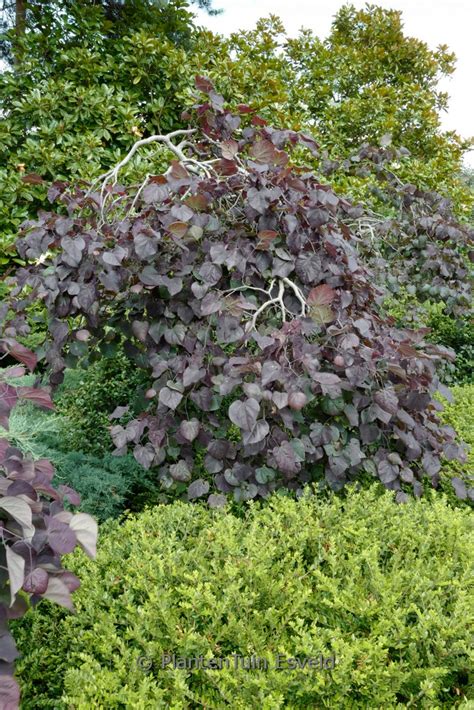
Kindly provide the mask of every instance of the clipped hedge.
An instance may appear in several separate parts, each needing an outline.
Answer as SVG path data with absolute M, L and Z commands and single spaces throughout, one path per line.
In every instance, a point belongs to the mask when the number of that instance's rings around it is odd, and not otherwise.
M 16 633 L 23 656 L 18 665 L 24 710 L 44 708 L 135 708 L 232 708 L 236 710 L 290 708 L 452 708 L 474 699 L 468 668 L 474 668 L 470 620 L 474 620 L 474 597 L 470 572 L 474 552 L 473 519 L 467 509 L 452 509 L 441 497 L 395 505 L 390 494 L 374 488 L 324 502 L 313 496 L 296 501 L 276 493 L 265 506 L 252 502 L 244 515 L 180 503 L 152 508 L 120 525 L 116 522 L 105 525 L 95 565 L 74 553 L 70 564 L 84 581 L 75 596 L 78 613 L 73 616 L 42 602 L 35 612 L 17 624 Z M 181 657 L 228 658 L 234 655 L 267 659 L 270 668 L 206 670 L 160 669 L 162 653 Z M 276 654 L 288 657 L 336 657 L 335 670 L 275 670 Z

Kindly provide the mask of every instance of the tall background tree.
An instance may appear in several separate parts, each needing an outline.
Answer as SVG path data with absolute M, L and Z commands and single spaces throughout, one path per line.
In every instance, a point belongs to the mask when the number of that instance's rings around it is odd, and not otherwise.
M 82 0 L 75 2 L 68 0 L 3 0 L 0 12 L 0 28 L 4 33 L 13 27 L 15 31 L 15 36 L 3 40 L 0 46 L 2 54 L 11 61 L 14 55 L 15 46 L 25 33 L 26 29 L 43 25 L 44 18 L 52 13 L 58 15 L 64 15 L 80 6 L 85 10 L 89 7 L 95 6 L 102 8 L 106 17 L 113 25 L 113 32 L 119 34 L 125 30 L 130 22 L 135 23 L 139 21 L 147 23 L 152 22 L 156 17 L 156 10 L 164 9 L 168 4 L 168 0 L 142 0 L 138 2 L 134 0 Z M 199 7 L 206 10 L 211 14 L 219 14 L 219 10 L 212 7 L 212 0 L 190 0 Z

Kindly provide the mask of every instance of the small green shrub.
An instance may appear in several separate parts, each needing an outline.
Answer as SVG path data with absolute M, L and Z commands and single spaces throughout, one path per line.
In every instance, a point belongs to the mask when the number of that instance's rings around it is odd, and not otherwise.
M 100 521 L 118 517 L 127 509 L 137 511 L 149 504 L 159 500 L 158 485 L 151 473 L 144 470 L 131 455 L 116 457 L 106 453 L 101 457 L 74 451 L 64 456 L 57 452 L 57 459 L 54 461 L 54 452 L 52 458 L 56 467 L 56 481 L 73 487 L 81 496 L 80 510 L 92 514 Z
M 67 428 L 64 434 L 63 446 L 64 450 L 77 450 L 89 453 L 99 454 L 112 451 L 114 447 L 109 431 L 110 424 L 109 415 L 118 405 L 130 405 L 131 412 L 142 403 L 143 388 L 146 378 L 143 371 L 139 370 L 127 357 L 120 353 L 112 357 L 103 359 L 94 363 L 87 369 L 79 372 L 79 377 L 72 377 L 62 388 L 57 400 L 58 411 L 68 420 Z
M 11 444 L 21 449 L 27 455 L 34 458 L 49 458 L 50 448 L 45 444 L 45 440 L 58 439 L 63 427 L 63 421 L 60 416 L 39 409 L 27 402 L 22 402 L 15 407 L 10 416 L 8 433 L 0 424 L 0 437 L 8 437 Z
M 54 481 L 56 485 L 69 485 L 81 495 L 80 511 L 92 514 L 100 521 L 119 516 L 126 510 L 139 511 L 148 504 L 162 501 L 163 495 L 157 491 L 159 487 L 155 471 L 145 471 L 132 455 L 117 457 L 109 453 L 93 455 L 82 450 L 65 451 L 65 443 L 69 429 L 70 421 L 60 414 L 40 410 L 32 404 L 26 401 L 20 403 L 10 414 L 8 437 L 12 444 L 18 447 L 26 454 L 36 459 L 47 458 L 52 462 L 56 470 Z M 68 397 L 74 390 L 75 385 L 74 378 L 68 377 L 68 384 L 64 390 Z M 29 376 L 21 379 L 21 385 L 31 385 L 35 377 Z M 6 436 L 7 432 L 0 427 L 0 437 Z M 82 442 L 84 448 L 87 448 L 87 442 Z
M 108 708 L 230 708 L 234 710 L 291 708 L 453 708 L 474 700 L 468 674 L 474 660 L 471 637 L 474 603 L 470 570 L 474 553 L 473 520 L 467 510 L 453 509 L 441 498 L 396 505 L 389 493 L 381 494 L 377 487 L 324 502 L 314 496 L 295 501 L 283 495 L 273 495 L 268 504 L 249 504 L 245 517 L 236 517 L 228 511 L 181 503 L 160 506 L 128 519 L 122 526 L 115 521 L 103 527 L 96 566 L 75 553 L 70 560 L 84 581 L 75 596 L 78 613 L 74 616 L 58 611 L 45 602 L 17 626 L 16 633 L 24 656 L 18 667 L 25 710 L 44 708 Z M 160 667 L 163 653 L 179 657 L 230 658 L 235 655 L 268 659 L 269 669 L 182 670 Z M 335 670 L 276 670 L 275 655 L 290 657 L 336 656 Z

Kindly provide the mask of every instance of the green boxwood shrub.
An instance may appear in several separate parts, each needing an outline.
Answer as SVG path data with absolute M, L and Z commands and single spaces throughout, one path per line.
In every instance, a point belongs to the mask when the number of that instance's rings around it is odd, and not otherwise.
M 230 708 L 234 710 L 291 708 L 435 708 L 472 707 L 474 692 L 468 676 L 474 660 L 471 632 L 474 609 L 471 569 L 474 552 L 473 520 L 468 509 L 452 509 L 442 497 L 398 505 L 377 487 L 327 501 L 305 496 L 299 502 L 276 493 L 267 504 L 249 503 L 245 515 L 181 503 L 153 508 L 120 524 L 115 522 L 103 526 L 97 563 L 92 564 L 76 553 L 70 563 L 83 582 L 75 597 L 78 613 L 72 616 L 44 602 L 16 626 L 15 633 L 24 656 L 18 666 L 24 710 L 113 708 Z M 174 654 L 178 657 L 229 658 L 234 655 L 267 659 L 270 668 L 206 670 L 160 669 L 162 654 Z M 274 667 L 276 654 L 288 657 L 336 657 L 335 670 L 278 670 Z

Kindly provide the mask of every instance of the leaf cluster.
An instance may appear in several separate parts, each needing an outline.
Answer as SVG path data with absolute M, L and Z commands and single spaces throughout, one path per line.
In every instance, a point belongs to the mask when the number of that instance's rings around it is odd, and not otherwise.
M 56 489 L 52 484 L 54 468 L 48 459 L 34 460 L 24 456 L 21 450 L 2 437 L 0 441 L 0 521 L 2 540 L 0 551 L 0 622 L 1 626 L 0 645 L 0 666 L 2 670 L 0 682 L 0 696 L 3 707 L 16 707 L 19 699 L 18 685 L 11 675 L 14 661 L 19 655 L 8 625 L 9 620 L 22 616 L 27 609 L 26 597 L 30 597 L 33 605 L 44 597 L 73 610 L 71 594 L 79 585 L 79 578 L 62 567 L 61 556 L 71 552 L 79 544 L 91 558 L 95 555 L 97 524 L 89 515 L 82 513 L 73 514 L 64 508 L 64 501 L 77 506 L 80 501 L 78 494 L 68 486 L 61 485 Z M 48 409 L 53 407 L 49 392 L 37 386 L 19 386 L 16 379 L 24 377 L 26 371 L 23 364 L 0 370 L 0 426 L 8 432 L 10 414 L 19 401 L 27 401 Z M 36 364 L 36 356 L 12 338 L 5 338 L 0 341 L 0 350 L 27 366 L 31 372 Z
M 348 223 L 359 237 L 359 255 L 373 271 L 380 285 L 384 284 L 393 294 L 404 290 L 422 303 L 429 299 L 443 303 L 447 315 L 464 315 L 471 306 L 474 253 L 474 231 L 470 225 L 459 221 L 453 213 L 452 201 L 433 190 L 421 189 L 414 184 L 400 179 L 397 171 L 407 156 L 407 150 L 393 147 L 388 145 L 378 146 L 365 144 L 346 161 L 324 161 L 322 168 L 328 177 L 342 174 L 369 177 L 376 180 L 373 190 L 384 210 L 375 211 L 368 200 L 361 207 L 361 214 Z
M 131 449 L 137 461 L 148 469 L 154 467 L 164 490 L 181 490 L 189 500 L 206 496 L 210 505 L 222 505 L 228 493 L 237 501 L 266 496 L 280 487 L 299 492 L 305 484 L 317 482 L 336 491 L 364 472 L 376 477 L 403 502 L 409 490 L 420 496 L 425 475 L 437 487 L 442 458 L 463 458 L 452 429 L 441 425 L 438 416 L 436 362 L 453 354 L 448 349 L 425 342 L 426 331 L 399 330 L 380 316 L 372 275 L 358 258 L 356 239 L 346 223 L 361 213 L 309 170 L 290 165 L 293 145 L 319 154 L 314 140 L 305 134 L 271 128 L 245 104 L 232 114 L 207 79 L 197 76 L 197 86 L 207 98 L 195 108 L 197 130 L 181 162 L 174 160 L 164 174 L 148 177 L 135 192 L 104 181 L 100 189 L 65 191 L 61 184 L 51 187 L 50 198 L 60 197 L 69 214 L 42 213 L 37 221 L 27 223 L 18 247 L 21 257 L 33 263 L 17 272 L 13 318 L 7 318 L 4 329 L 14 333 L 28 329 L 23 315 L 26 304 L 40 298 L 50 316 L 45 355 L 52 385 L 61 383 L 65 367 L 77 365 L 90 351 L 104 352 L 125 338 L 124 353 L 149 374 L 148 405 L 140 415 L 110 428 L 118 455 Z M 206 448 L 205 476 L 194 477 L 197 446 Z M 120 405 L 110 418 L 119 420 L 129 409 Z

